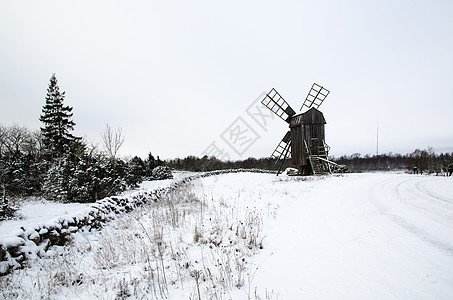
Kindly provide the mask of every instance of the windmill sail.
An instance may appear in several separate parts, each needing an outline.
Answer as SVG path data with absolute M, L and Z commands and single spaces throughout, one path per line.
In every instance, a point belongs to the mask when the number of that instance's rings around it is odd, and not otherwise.
M 290 123 L 291 117 L 296 114 L 295 113 L 295 112 L 277 91 L 273 88 L 272 89 L 265 97 L 261 102 L 261 103 L 269 109 L 283 120 L 289 123 Z
M 280 162 L 280 166 L 277 172 L 277 176 L 279 175 L 287 159 L 291 157 L 291 133 L 292 132 L 288 131 L 270 157 L 276 159 L 275 164 L 279 164 Z
M 288 131 L 273 152 L 271 156 L 271 158 L 275 159 L 277 161 L 274 163 L 278 164 L 280 160 L 284 160 L 291 157 L 291 153 L 290 149 L 291 145 L 291 135 L 290 131 Z
M 305 107 L 309 108 L 313 107 L 317 109 L 318 109 L 330 92 L 330 91 L 319 85 L 315 83 L 314 83 L 302 105 L 301 110 Z

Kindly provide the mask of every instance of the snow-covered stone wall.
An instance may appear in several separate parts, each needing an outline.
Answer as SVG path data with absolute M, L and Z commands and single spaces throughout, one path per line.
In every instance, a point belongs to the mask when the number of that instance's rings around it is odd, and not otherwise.
M 132 211 L 135 208 L 152 201 L 157 201 L 164 195 L 179 187 L 181 185 L 200 178 L 216 175 L 231 173 L 247 172 L 262 173 L 273 173 L 272 171 L 253 169 L 236 169 L 232 170 L 223 170 L 201 173 L 186 177 L 173 183 L 168 187 L 145 191 L 136 192 L 129 195 L 108 197 L 93 203 L 87 210 L 72 216 L 67 216 L 31 226 L 26 228 L 22 227 L 20 232 L 8 238 L 4 238 L 0 240 L 0 276 L 7 274 L 17 268 L 24 267 L 29 259 L 45 256 L 48 249 L 52 246 L 57 245 L 62 246 L 69 240 L 70 234 L 78 231 L 85 230 L 98 229 L 105 223 L 114 218 L 119 214 Z

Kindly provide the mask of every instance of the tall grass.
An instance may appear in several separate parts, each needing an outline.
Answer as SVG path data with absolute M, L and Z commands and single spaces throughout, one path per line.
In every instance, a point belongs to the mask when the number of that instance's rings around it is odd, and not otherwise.
M 220 197 L 210 194 L 203 190 L 203 186 L 195 182 L 183 185 L 157 202 L 149 203 L 109 223 L 101 230 L 94 232 L 82 232 L 74 234 L 70 245 L 53 248 L 48 257 L 30 262 L 30 268 L 16 271 L 0 279 L 0 298 L 64 298 L 68 296 L 89 297 L 97 297 L 110 299 L 137 298 L 165 299 L 172 295 L 182 295 L 186 298 L 195 299 L 231 299 L 230 292 L 234 289 L 243 289 L 249 298 L 253 297 L 251 287 L 256 267 L 251 264 L 251 257 L 263 247 L 263 216 L 270 212 L 238 205 L 240 195 L 228 197 Z

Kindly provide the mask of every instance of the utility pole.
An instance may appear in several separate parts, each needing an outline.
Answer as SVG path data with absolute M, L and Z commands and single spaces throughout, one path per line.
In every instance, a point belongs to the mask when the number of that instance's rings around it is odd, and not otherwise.
M 376 140 L 376 155 L 379 155 L 379 125 L 377 120 L 377 130 L 376 135 L 377 133 Z

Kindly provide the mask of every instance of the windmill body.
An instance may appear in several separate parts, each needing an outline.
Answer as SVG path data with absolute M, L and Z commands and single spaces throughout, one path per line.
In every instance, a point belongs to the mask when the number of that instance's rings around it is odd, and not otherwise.
M 292 166 L 298 169 L 301 175 L 321 174 L 329 172 L 330 174 L 331 166 L 336 164 L 328 160 L 328 154 L 329 148 L 325 142 L 325 126 L 326 122 L 323 114 L 318 109 L 330 91 L 314 83 L 304 102 L 301 109 L 308 108 L 305 112 L 297 114 L 280 95 L 275 89 L 271 90 L 262 101 L 263 104 L 283 120 L 288 123 L 290 129 L 285 135 L 271 156 L 275 159 L 277 164 L 280 163 L 280 171 L 285 163 L 290 161 Z
M 290 129 L 292 145 L 291 150 L 292 164 L 305 173 L 309 173 L 311 172 L 307 167 L 309 164 L 309 155 L 325 155 L 325 153 L 320 146 L 324 146 L 325 136 L 325 126 L 326 122 L 322 113 L 318 109 L 312 108 L 304 113 L 292 117 L 290 124 Z

